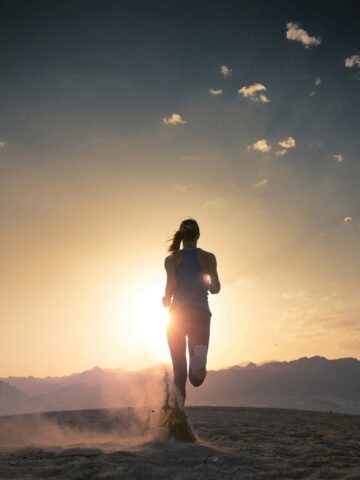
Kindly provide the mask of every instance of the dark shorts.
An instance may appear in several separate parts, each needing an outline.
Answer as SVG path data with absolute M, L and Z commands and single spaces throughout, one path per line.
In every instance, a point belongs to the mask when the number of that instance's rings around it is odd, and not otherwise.
M 208 345 L 209 341 L 210 324 L 212 313 L 208 310 L 204 308 L 192 305 L 183 305 L 183 306 L 170 309 L 170 315 L 169 328 L 175 330 L 179 335 L 188 337 L 189 342 L 199 344 Z

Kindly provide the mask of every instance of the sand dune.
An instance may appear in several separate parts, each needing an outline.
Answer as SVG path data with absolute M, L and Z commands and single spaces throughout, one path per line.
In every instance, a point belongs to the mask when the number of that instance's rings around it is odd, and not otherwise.
M 0 479 L 27 479 L 44 478 L 74 480 L 78 479 L 102 479 L 113 480 L 122 478 L 137 479 L 263 479 L 334 478 L 360 479 L 360 416 L 274 409 L 204 407 L 188 407 L 187 412 L 198 438 L 197 443 L 159 441 L 154 433 L 157 412 L 134 411 L 130 409 L 59 412 L 37 415 L 25 415 L 0 418 Z

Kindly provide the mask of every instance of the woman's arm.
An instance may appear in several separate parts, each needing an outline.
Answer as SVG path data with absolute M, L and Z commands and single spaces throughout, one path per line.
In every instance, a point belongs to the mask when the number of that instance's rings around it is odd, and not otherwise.
M 165 295 L 163 298 L 163 305 L 164 307 L 168 307 L 170 305 L 171 299 L 174 293 L 176 285 L 176 281 L 175 270 L 172 259 L 171 255 L 165 258 L 165 260 L 164 265 L 166 270 L 167 276 L 165 291 Z
M 209 259 L 208 259 L 210 282 L 208 289 L 210 293 L 215 294 L 219 293 L 221 288 L 217 270 L 217 262 L 216 258 L 214 254 L 209 254 Z

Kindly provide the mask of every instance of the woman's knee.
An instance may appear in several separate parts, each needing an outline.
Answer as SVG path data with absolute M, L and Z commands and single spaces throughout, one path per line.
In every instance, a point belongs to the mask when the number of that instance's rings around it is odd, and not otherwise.
M 190 369 L 189 376 L 189 380 L 191 384 L 195 387 L 198 387 L 202 385 L 206 377 L 207 373 L 205 369 L 204 370 L 203 372 L 196 372 L 196 374 L 195 376 L 191 370 Z

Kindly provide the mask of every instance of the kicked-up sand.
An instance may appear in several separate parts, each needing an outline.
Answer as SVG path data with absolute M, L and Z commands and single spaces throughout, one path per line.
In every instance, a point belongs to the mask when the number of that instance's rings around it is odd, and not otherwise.
M 318 412 L 276 409 L 252 408 L 188 407 L 184 418 L 178 417 L 178 422 L 190 422 L 179 427 L 171 414 L 168 436 L 164 435 L 169 412 L 122 410 L 94 410 L 0 417 L 0 479 L 61 479 L 65 480 L 166 479 L 257 479 L 360 479 L 360 416 Z M 187 441 L 177 441 L 173 438 L 184 434 Z

